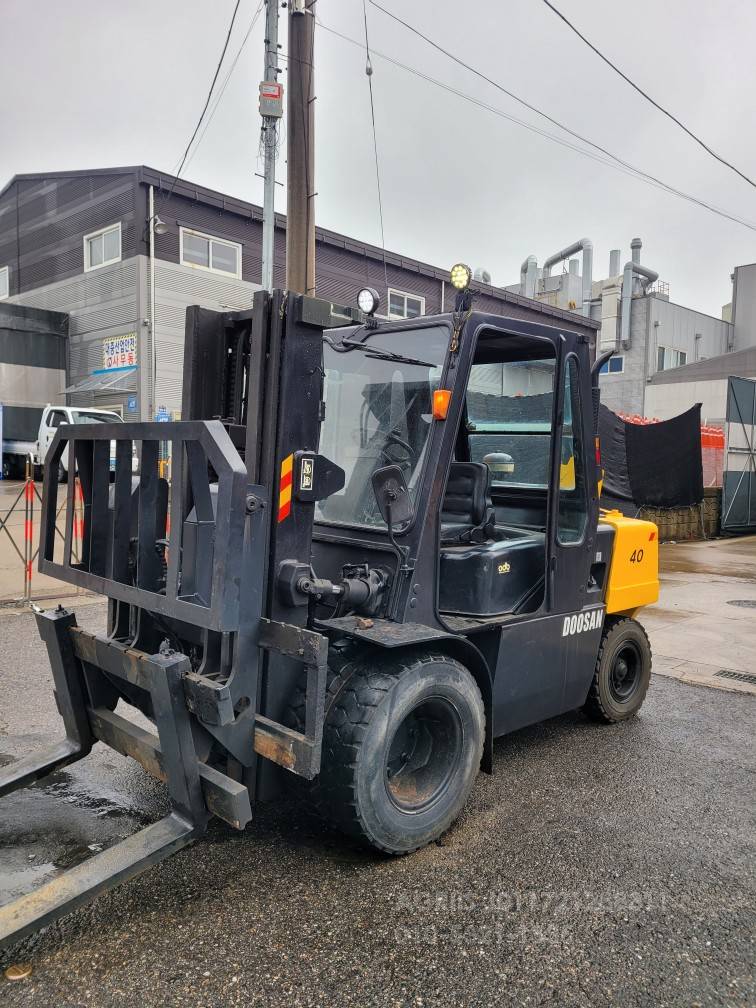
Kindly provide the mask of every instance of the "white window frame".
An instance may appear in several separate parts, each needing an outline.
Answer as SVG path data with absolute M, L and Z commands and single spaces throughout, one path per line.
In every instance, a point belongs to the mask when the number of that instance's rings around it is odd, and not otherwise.
M 675 369 L 687 365 L 688 351 L 664 345 L 657 345 L 657 372 Z M 658 354 L 661 349 L 664 355 L 664 368 L 658 369 Z M 685 355 L 685 363 L 681 362 L 681 355 Z
M 10 270 L 9 266 L 0 267 L 0 277 L 5 276 L 6 285 L 7 293 L 4 294 L 0 293 L 0 300 L 4 300 L 10 297 Z
M 216 275 L 240 279 L 242 278 L 242 247 L 241 243 L 236 242 L 187 227 L 180 227 L 179 232 L 180 245 L 179 254 L 180 265 L 190 268 L 212 273 Z M 210 241 L 208 266 L 184 261 L 184 234 L 192 235 Z M 237 251 L 237 269 L 235 273 L 213 267 L 212 262 L 212 242 L 214 242 L 233 248 Z
M 400 315 L 392 314 L 390 309 L 391 297 L 392 294 L 405 299 L 405 312 L 406 310 L 406 299 L 411 298 L 420 302 L 421 307 L 420 316 L 425 315 L 425 297 L 415 293 L 393 288 L 388 288 L 387 293 L 387 304 L 386 306 L 389 319 L 396 320 L 408 319 L 407 315 Z
M 122 229 L 121 222 L 98 229 L 94 232 L 84 235 L 83 242 L 84 268 L 84 272 L 89 272 L 122 261 Z M 91 240 L 105 234 L 117 230 L 118 234 L 118 256 L 95 265 L 91 264 L 90 258 L 89 243 Z

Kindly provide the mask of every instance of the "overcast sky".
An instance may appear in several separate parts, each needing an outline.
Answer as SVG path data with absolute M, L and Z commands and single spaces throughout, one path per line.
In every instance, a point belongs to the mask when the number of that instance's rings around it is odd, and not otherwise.
M 756 260 L 756 233 L 574 152 L 448 93 L 374 56 L 373 76 L 387 248 L 444 267 L 459 259 L 489 269 L 496 284 L 516 283 L 522 260 L 532 252 L 539 261 L 584 235 L 595 243 L 594 276 L 606 276 L 610 248 L 621 248 L 624 263 L 633 236 L 643 238 L 643 261 L 670 284 L 671 300 L 717 315 L 730 298 L 732 266 Z M 3 57 L 0 63 L 0 186 L 16 173 L 144 163 L 165 171 L 175 168 L 200 113 L 235 0 L 2 0 Z M 563 123 L 648 173 L 751 222 L 756 222 L 756 190 L 712 159 L 593 55 L 540 0 L 381 0 L 392 10 L 462 58 Z M 603 0 L 555 0 L 556 5 L 621 68 L 744 173 L 756 177 L 756 5 L 750 0 L 711 4 L 698 0 L 635 0 L 633 5 Z M 319 225 L 380 244 L 365 53 L 318 27 L 316 38 L 316 214 Z M 262 71 L 264 16 L 260 16 L 200 146 L 184 170 L 185 178 L 261 203 L 257 87 Z M 368 4 L 371 47 L 553 134 L 558 130 L 435 51 Z M 361 0 L 318 0 L 318 19 L 352 37 L 364 41 Z M 242 0 L 226 63 L 230 66 L 260 0 Z M 278 209 L 285 210 L 285 191 L 280 187 Z M 278 178 L 286 179 L 282 154 Z

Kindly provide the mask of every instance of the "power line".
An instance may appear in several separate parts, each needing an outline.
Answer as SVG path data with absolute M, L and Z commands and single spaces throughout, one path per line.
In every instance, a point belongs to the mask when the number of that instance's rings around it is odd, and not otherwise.
M 385 239 L 380 176 L 376 125 L 372 79 L 373 71 L 370 54 L 366 1 L 363 0 L 363 6 L 365 41 L 366 63 L 365 72 L 368 78 L 374 153 L 377 191 L 379 215 L 385 286 L 388 292 L 388 284 Z
M 194 130 L 185 150 L 178 170 L 175 175 L 168 194 L 169 198 L 172 194 L 174 189 L 186 161 L 190 149 L 199 130 L 210 103 L 213 91 L 219 75 L 232 33 L 236 17 L 240 4 L 240 0 L 236 0 L 235 5 L 221 54 L 201 113 Z
M 401 62 L 373 48 L 372 54 L 411 74 L 420 78 L 480 108 L 605 166 L 621 172 L 677 197 L 682 199 L 752 230 L 756 230 L 756 225 L 670 185 L 608 152 L 587 140 L 583 142 L 608 155 L 606 158 L 576 145 L 565 139 L 515 117 L 477 98 Z M 362 43 L 332 28 L 318 19 L 317 24 L 324 30 L 361 49 L 365 48 Z
M 548 0 L 543 0 L 546 6 L 555 14 L 605 63 L 633 88 L 637 92 L 659 111 L 666 116 L 679 127 L 702 148 L 719 162 L 734 172 L 747 183 L 756 188 L 756 183 L 731 163 L 711 149 L 706 143 L 673 114 L 663 107 L 621 70 L 572 24 L 564 14 L 560 11 Z
M 244 36 L 221 86 L 203 128 L 191 153 L 186 162 L 186 167 L 191 162 L 202 143 L 205 135 L 219 106 L 242 53 L 264 6 L 264 0 L 261 0 L 251 20 Z M 278 54 L 280 59 L 282 54 Z

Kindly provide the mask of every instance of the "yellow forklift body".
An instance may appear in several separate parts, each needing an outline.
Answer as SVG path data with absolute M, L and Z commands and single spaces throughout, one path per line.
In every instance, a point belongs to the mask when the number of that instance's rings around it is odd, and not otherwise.
M 657 602 L 659 595 L 658 559 L 658 528 L 653 522 L 625 517 L 619 510 L 602 511 L 600 515 L 600 522 L 613 526 L 615 534 L 606 595 L 606 613 L 633 613 L 641 607 Z

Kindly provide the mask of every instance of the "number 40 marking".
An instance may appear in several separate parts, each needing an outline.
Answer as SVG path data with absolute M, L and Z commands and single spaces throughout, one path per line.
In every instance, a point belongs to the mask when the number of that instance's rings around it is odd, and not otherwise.
M 630 557 L 630 562 L 637 563 L 642 562 L 644 554 L 644 550 L 641 548 L 633 551 Z

